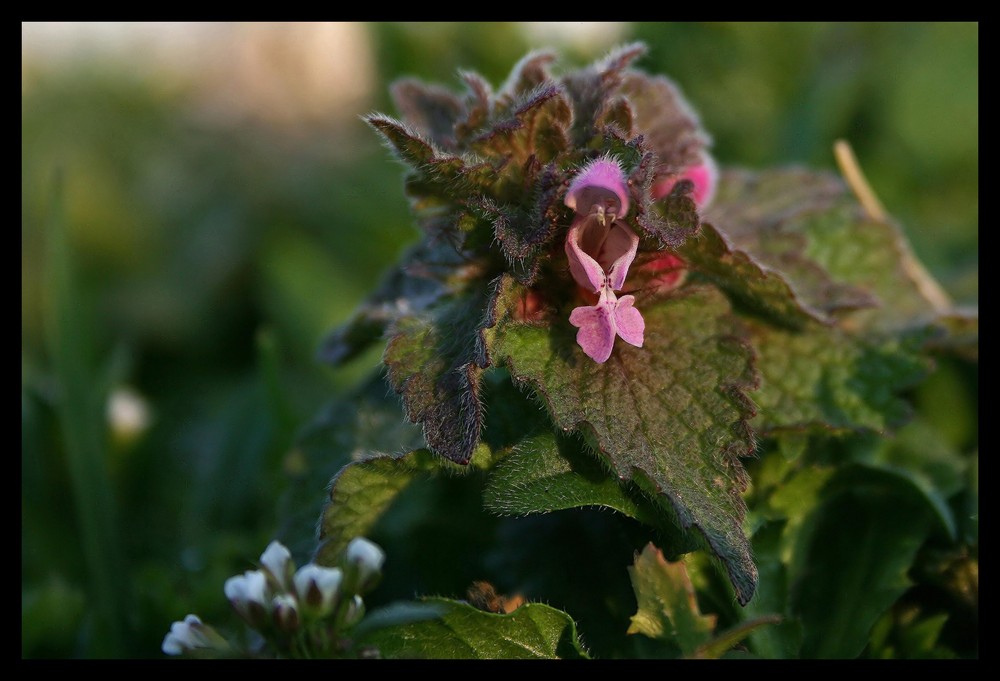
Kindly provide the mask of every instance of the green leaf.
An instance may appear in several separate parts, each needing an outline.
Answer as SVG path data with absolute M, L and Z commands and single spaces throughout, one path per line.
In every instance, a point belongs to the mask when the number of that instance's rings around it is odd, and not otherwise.
M 733 627 L 717 635 L 697 648 L 689 657 L 700 659 L 720 659 L 735 646 L 753 633 L 770 628 L 783 622 L 780 616 L 771 614 L 752 619 L 748 619 Z
M 828 267 L 830 258 L 843 252 L 857 253 L 855 241 L 866 233 L 867 224 L 860 208 L 839 179 L 832 175 L 797 169 L 781 169 L 761 172 L 727 171 L 721 175 L 716 198 L 702 219 L 715 226 L 719 240 L 708 234 L 708 243 L 691 253 L 700 268 L 739 300 L 785 323 L 801 324 L 801 317 L 787 315 L 786 305 L 779 305 L 783 287 L 773 281 L 761 281 L 773 278 L 790 287 L 798 307 L 810 317 L 827 321 L 830 313 L 840 310 L 874 306 L 876 302 L 869 287 L 853 279 L 868 263 L 863 258 L 854 263 L 843 257 L 844 264 L 854 264 L 856 269 Z M 867 256 L 888 261 L 897 256 L 893 250 Z
M 598 460 L 582 451 L 575 441 L 547 432 L 521 442 L 492 471 L 484 493 L 484 504 L 488 510 L 503 515 L 525 515 L 574 508 L 594 506 L 612 509 L 660 530 L 672 555 L 688 552 L 697 548 L 682 535 L 664 511 L 633 486 L 620 481 L 603 467 Z
M 951 447 L 944 439 L 939 432 L 923 420 L 919 419 L 903 427 L 890 440 L 880 440 L 868 456 L 860 459 L 866 464 L 906 478 L 921 493 L 952 541 L 957 538 L 957 525 L 954 513 L 947 500 L 964 488 L 967 460 Z
M 799 228 L 807 240 L 805 255 L 834 278 L 864 290 L 873 295 L 876 306 L 851 315 L 850 322 L 853 327 L 881 331 L 888 331 L 918 327 L 932 323 L 940 313 L 925 293 L 929 277 L 915 259 L 898 226 L 890 222 L 872 220 L 856 202 L 844 200 L 829 210 L 802 223 Z
M 753 424 L 761 433 L 814 428 L 836 432 L 854 431 L 867 429 L 882 433 L 902 423 L 911 415 L 910 405 L 897 395 L 913 385 L 927 374 L 930 365 L 920 352 L 931 331 L 920 330 L 894 335 L 865 337 L 852 334 L 838 328 L 811 324 L 798 331 L 750 323 L 753 346 L 758 352 L 757 367 L 761 375 L 761 385 L 754 397 L 760 409 Z
M 741 529 L 746 509 L 740 495 L 748 483 L 739 458 L 753 452 L 753 435 L 745 425 L 753 410 L 744 392 L 755 384 L 749 350 L 741 341 L 726 298 L 713 289 L 689 287 L 681 293 L 646 307 L 638 303 L 646 322 L 646 344 L 640 349 L 619 341 L 608 363 L 596 364 L 576 345 L 567 314 L 549 328 L 509 323 L 496 325 L 495 356 L 507 364 L 516 382 L 530 386 L 543 399 L 556 425 L 565 430 L 580 430 L 621 479 L 635 481 L 645 492 L 657 495 L 685 530 L 697 529 L 713 553 L 723 562 L 742 604 L 752 595 L 756 578 L 748 542 Z
M 370 534 L 370 530 L 402 491 L 418 480 L 442 473 L 462 475 L 491 459 L 487 448 L 482 447 L 474 465 L 466 467 L 455 464 L 423 448 L 398 456 L 379 455 L 346 465 L 331 481 L 329 499 L 320 521 L 319 531 L 320 545 L 313 559 L 323 565 L 334 565 L 337 557 L 353 538 Z
M 802 620 L 804 631 L 802 656 L 813 658 L 849 658 L 857 656 L 864 649 L 873 625 L 911 584 L 907 574 L 921 545 L 927 536 L 933 521 L 925 502 L 904 479 L 881 471 L 852 466 L 839 471 L 824 490 L 824 501 L 812 514 L 799 536 L 792 568 L 791 608 Z
M 797 657 L 802 643 L 803 634 L 801 624 L 788 616 L 789 609 L 788 598 L 788 573 L 786 562 L 782 557 L 786 523 L 781 521 L 772 521 L 757 530 L 753 537 L 754 556 L 759 570 L 759 584 L 754 598 L 745 606 L 744 617 L 751 618 L 780 614 L 785 618 L 774 626 L 758 628 L 749 634 L 750 648 L 760 657 L 775 659 L 788 659 Z
M 628 634 L 640 633 L 655 639 L 664 639 L 675 642 L 684 655 L 692 655 L 712 637 L 717 619 L 715 615 L 701 615 L 694 590 L 683 562 L 667 562 L 659 550 L 650 542 L 636 559 L 633 567 L 628 567 L 639 608 L 632 619 Z
M 693 269 L 706 275 L 743 305 L 761 312 L 770 319 L 798 329 L 811 321 L 829 322 L 830 318 L 825 311 L 815 308 L 799 297 L 782 274 L 755 260 L 751 255 L 732 246 L 727 236 L 708 223 L 703 223 L 697 238 L 688 240 L 680 252 Z
M 580 641 L 572 618 L 564 612 L 543 604 L 531 603 L 520 606 L 511 614 L 496 614 L 477 609 L 467 603 L 440 598 L 427 598 L 416 604 L 396 605 L 370 615 L 357 629 L 356 646 L 373 646 L 384 658 L 465 659 L 528 659 L 587 658 L 588 654 Z

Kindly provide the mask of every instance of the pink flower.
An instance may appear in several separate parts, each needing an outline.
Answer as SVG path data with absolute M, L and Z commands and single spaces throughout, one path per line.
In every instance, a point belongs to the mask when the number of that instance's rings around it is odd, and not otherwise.
M 571 274 L 576 282 L 587 292 L 598 296 L 596 305 L 576 307 L 570 315 L 570 323 L 579 328 L 576 340 L 585 353 L 599 364 L 610 358 L 616 335 L 638 348 L 643 344 L 644 320 L 634 305 L 635 299 L 633 295 L 616 296 L 615 291 L 622 290 L 630 266 L 636 255 L 639 239 L 620 219 L 627 214 L 629 203 L 627 183 L 623 172 L 617 162 L 609 158 L 601 158 L 585 167 L 570 186 L 564 203 L 578 213 L 567 235 L 565 246 Z
M 690 180 L 694 186 L 691 196 L 699 209 L 704 209 L 710 204 L 714 196 L 718 178 L 718 169 L 712 157 L 703 153 L 701 163 L 690 167 L 683 171 L 679 176 L 669 177 L 658 182 L 652 187 L 652 198 L 657 200 L 669 194 L 679 180 Z

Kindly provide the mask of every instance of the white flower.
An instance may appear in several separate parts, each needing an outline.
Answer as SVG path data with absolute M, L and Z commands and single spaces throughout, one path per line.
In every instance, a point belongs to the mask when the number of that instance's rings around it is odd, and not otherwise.
M 380 573 L 385 559 L 385 553 L 379 546 L 364 538 L 358 537 L 349 542 L 346 552 L 346 558 L 348 562 L 357 566 L 360 584 L 365 584 L 373 576 Z
M 252 611 L 262 610 L 267 600 L 266 589 L 267 583 L 265 574 L 260 570 L 246 571 L 243 575 L 239 575 L 229 578 L 224 585 L 224 593 L 238 613 L 249 621 L 256 619 Z
M 288 571 L 291 560 L 291 556 L 290 552 L 284 545 L 277 541 L 272 541 L 267 547 L 260 557 L 260 564 L 272 574 L 275 578 L 283 587 L 287 586 Z
M 195 614 L 188 614 L 183 621 L 176 621 L 172 623 L 170 630 L 164 637 L 161 648 L 164 653 L 170 655 L 180 655 L 186 651 L 211 646 L 202 632 L 203 623 Z
M 333 607 L 339 594 L 339 590 L 343 577 L 342 571 L 338 568 L 327 568 L 311 563 L 299 569 L 293 579 L 296 593 L 301 601 L 322 614 L 329 612 Z

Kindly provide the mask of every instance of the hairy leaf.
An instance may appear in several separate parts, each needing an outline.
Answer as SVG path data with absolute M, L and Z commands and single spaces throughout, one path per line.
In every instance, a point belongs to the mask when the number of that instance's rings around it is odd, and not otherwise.
M 482 134 L 470 142 L 470 149 L 481 156 L 508 158 L 509 162 L 506 167 L 512 170 L 522 166 L 533 154 L 543 163 L 548 163 L 559 153 L 564 151 L 570 146 L 566 133 L 572 114 L 568 103 L 560 87 L 553 83 L 549 82 L 519 96 L 495 115 Z
M 781 280 L 791 288 L 798 306 L 811 317 L 825 321 L 837 310 L 870 307 L 878 303 L 870 288 L 852 280 L 851 274 L 862 271 L 869 262 L 845 256 L 843 269 L 831 271 L 823 257 L 856 252 L 856 242 L 866 234 L 867 224 L 859 206 L 836 176 L 797 169 L 782 169 L 762 172 L 730 171 L 722 173 L 715 201 L 704 217 L 721 235 L 724 244 L 708 243 L 708 253 L 694 253 L 704 271 L 744 303 L 765 303 L 759 308 L 766 313 L 774 313 L 772 295 L 760 300 L 753 288 L 760 285 L 759 274 L 749 277 L 747 286 L 741 287 L 739 278 L 749 270 L 758 269 Z M 893 253 L 881 252 L 873 255 L 891 261 Z M 801 317 L 789 319 L 778 316 L 779 321 L 802 323 Z M 710 258 L 718 252 L 723 261 L 713 263 Z M 738 267 L 728 266 L 730 258 Z
M 484 492 L 484 505 L 491 511 L 505 515 L 524 515 L 591 506 L 610 508 L 661 531 L 670 555 L 677 555 L 697 548 L 682 536 L 667 514 L 637 489 L 611 475 L 595 458 L 584 453 L 574 441 L 546 432 L 517 444 L 512 453 L 504 458 L 492 472 Z
M 403 398 L 407 419 L 422 424 L 427 444 L 438 453 L 458 463 L 467 463 L 479 441 L 483 415 L 483 407 L 479 395 L 482 372 L 492 364 L 482 331 L 495 320 L 498 295 L 496 287 L 473 285 L 465 292 L 419 316 L 403 317 L 394 324 L 384 358 L 390 383 Z
M 574 143 L 578 146 L 584 146 L 600 131 L 601 123 L 609 103 L 609 97 L 619 86 L 625 70 L 631 62 L 643 54 L 646 50 L 645 46 L 639 43 L 633 43 L 616 49 L 587 68 L 569 74 L 563 78 L 562 82 L 573 103 L 573 120 L 572 133 Z
M 609 361 L 601 365 L 590 360 L 574 342 L 574 329 L 564 320 L 548 328 L 507 323 L 496 327 L 496 357 L 508 365 L 516 382 L 529 385 L 544 401 L 556 425 L 566 430 L 580 430 L 622 480 L 634 480 L 643 490 L 656 495 L 675 515 L 684 530 L 696 529 L 725 566 L 740 601 L 745 603 L 753 593 L 756 576 L 748 542 L 741 529 L 746 509 L 740 495 L 748 483 L 739 457 L 753 452 L 753 435 L 745 423 L 754 410 L 744 391 L 753 387 L 756 377 L 749 362 L 751 358 L 723 296 L 713 289 L 691 287 L 642 311 L 646 321 L 646 343 L 642 349 L 618 342 Z
M 753 425 L 762 432 L 816 428 L 835 431 L 868 429 L 883 432 L 904 422 L 911 414 L 910 405 L 899 397 L 900 392 L 913 385 L 927 373 L 930 364 L 920 354 L 929 332 L 921 330 L 893 336 L 864 338 L 838 328 L 809 324 L 799 332 L 755 323 L 750 325 L 752 342 L 758 352 L 757 367 L 761 375 L 761 386 L 754 397 L 760 409 Z
M 427 598 L 416 604 L 399 604 L 371 614 L 357 630 L 356 646 L 372 646 L 385 658 L 462 659 L 530 659 L 587 658 L 588 654 L 579 639 L 573 619 L 564 612 L 543 604 L 529 603 L 518 607 L 513 613 L 502 615 L 479 610 L 467 603 L 440 598 Z

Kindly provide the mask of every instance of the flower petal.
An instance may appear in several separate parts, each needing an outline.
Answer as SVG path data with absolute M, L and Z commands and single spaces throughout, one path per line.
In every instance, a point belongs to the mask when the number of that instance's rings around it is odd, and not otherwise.
M 570 315 L 570 323 L 579 328 L 576 339 L 578 343 L 586 354 L 597 363 L 603 363 L 610 357 L 613 347 L 616 332 L 613 311 L 614 303 L 609 304 L 603 295 L 602 302 L 596 306 L 575 308 Z
M 631 295 L 625 295 L 618 299 L 614 314 L 615 323 L 617 334 L 628 343 L 637 347 L 642 347 L 644 339 L 644 320 L 640 312 L 634 307 L 635 297 Z
M 600 263 L 608 273 L 608 282 L 613 290 L 622 290 L 629 268 L 635 257 L 639 243 L 639 239 L 632 230 L 617 220 L 612 226 L 604 243 L 602 251 L 598 259 Z
M 581 169 L 571 184 L 565 198 L 565 204 L 579 214 L 586 215 L 594 211 L 595 207 L 623 218 L 629 210 L 629 196 L 626 178 L 619 164 L 610 157 L 603 157 L 593 161 Z
M 606 236 L 607 228 L 599 223 L 595 216 L 579 216 L 573 223 L 567 235 L 565 243 L 565 251 L 568 257 L 571 274 L 576 282 L 582 287 L 595 293 L 603 287 L 606 279 L 604 271 L 599 263 L 588 252 L 596 253 L 596 250 L 584 249 L 593 243 L 597 243 L 598 249 Z

